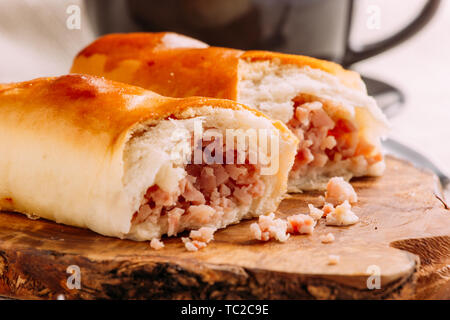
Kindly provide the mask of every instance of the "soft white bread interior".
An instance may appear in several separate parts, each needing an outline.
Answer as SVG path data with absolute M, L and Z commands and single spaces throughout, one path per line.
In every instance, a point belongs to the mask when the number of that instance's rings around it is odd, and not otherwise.
M 299 126 L 292 123 L 295 118 L 296 106 L 296 98 L 307 96 L 306 107 L 312 102 L 319 102 L 322 110 L 335 122 L 342 119 L 353 125 L 357 137 L 354 142 L 357 146 L 359 140 L 372 147 L 370 153 L 356 156 L 351 155 L 337 161 L 330 159 L 324 165 L 314 166 L 309 166 L 307 170 L 291 173 L 289 183 L 289 191 L 294 192 L 311 189 L 323 189 L 330 177 L 339 176 L 349 179 L 354 176 L 363 176 L 368 175 L 377 176 L 382 174 L 384 170 L 384 162 L 382 157 L 380 140 L 388 132 L 388 122 L 372 97 L 368 96 L 365 85 L 361 79 L 354 80 L 352 86 L 345 84 L 338 76 L 310 66 L 300 66 L 282 63 L 279 59 L 253 61 L 250 59 L 240 58 L 238 68 L 238 76 L 237 101 L 256 108 L 273 118 L 285 122 L 300 139 L 299 149 L 302 148 L 302 141 L 306 139 L 307 130 L 304 126 L 300 131 Z M 311 162 L 314 163 L 314 154 L 311 154 Z M 367 159 L 376 156 L 376 161 Z

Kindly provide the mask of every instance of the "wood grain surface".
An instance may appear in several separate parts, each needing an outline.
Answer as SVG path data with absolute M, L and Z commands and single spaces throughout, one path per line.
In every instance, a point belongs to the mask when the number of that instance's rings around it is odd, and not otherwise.
M 187 252 L 179 238 L 163 239 L 167 247 L 158 251 L 152 250 L 147 242 L 136 242 L 104 237 L 87 230 L 66 226 L 43 220 L 31 220 L 20 214 L 12 213 L 0 213 L 0 295 L 11 298 L 54 299 L 62 293 L 66 299 L 93 299 L 97 298 L 128 299 L 245 299 L 249 298 L 268 299 L 450 299 L 450 212 L 439 198 L 439 187 L 433 174 L 419 170 L 400 160 L 387 158 L 387 172 L 383 177 L 358 179 L 352 182 L 359 194 L 359 203 L 353 208 L 361 221 L 351 227 L 329 227 L 321 220 L 312 236 L 294 235 L 285 243 L 272 242 L 262 243 L 252 239 L 249 230 L 250 220 L 217 232 L 214 241 L 206 248 L 195 253 Z M 282 216 L 307 212 L 307 203 L 319 204 L 318 193 L 307 193 L 291 196 L 282 202 L 277 215 Z M 67 266 L 78 265 L 81 271 L 81 289 L 69 289 L 66 282 L 68 278 Z M 374 269 L 381 272 L 381 289 L 368 289 L 367 282 Z M 331 244 L 321 244 L 320 235 L 332 232 L 337 239 Z M 336 265 L 328 265 L 329 254 L 340 255 L 340 262 Z

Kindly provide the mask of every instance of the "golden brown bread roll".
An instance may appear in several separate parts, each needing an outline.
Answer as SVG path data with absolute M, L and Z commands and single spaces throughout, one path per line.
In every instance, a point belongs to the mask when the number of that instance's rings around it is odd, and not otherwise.
M 220 228 L 247 218 L 271 212 L 276 209 L 287 187 L 287 177 L 294 160 L 297 140 L 281 122 L 271 120 L 262 114 L 233 101 L 198 97 L 179 99 L 167 98 L 141 88 L 87 75 L 69 75 L 55 78 L 42 78 L 26 82 L 4 85 L 0 89 L 0 204 L 0 209 L 19 212 L 93 230 L 104 235 L 141 240 L 157 238 L 164 234 L 174 235 L 186 229 L 196 229 L 204 226 Z M 195 136 L 195 124 L 201 120 L 201 127 L 219 134 L 228 129 L 261 130 L 279 138 L 277 149 L 258 149 L 257 154 L 276 161 L 277 167 L 267 171 L 272 163 L 248 162 L 249 152 L 242 163 L 234 162 L 221 163 L 186 161 L 191 159 L 191 152 L 196 144 L 201 151 L 206 149 L 201 136 Z M 228 151 L 240 153 L 238 146 L 227 142 L 222 150 L 214 149 L 221 159 Z M 284 156 L 275 159 L 270 157 L 279 152 Z M 221 141 L 217 135 L 214 141 Z M 258 141 L 258 148 L 264 142 Z
M 334 63 L 303 56 L 260 51 L 244 51 L 232 49 L 213 47 L 194 39 L 173 33 L 134 33 L 107 35 L 97 40 L 80 52 L 74 60 L 71 72 L 96 75 L 146 88 L 167 96 L 177 97 L 202 96 L 231 99 L 262 111 L 270 117 L 284 122 L 300 140 L 294 166 L 290 174 L 289 191 L 323 188 L 330 177 L 339 176 L 349 179 L 353 176 L 381 175 L 385 166 L 379 140 L 387 132 L 387 121 L 374 99 L 368 96 L 363 82 L 357 73 L 346 70 Z

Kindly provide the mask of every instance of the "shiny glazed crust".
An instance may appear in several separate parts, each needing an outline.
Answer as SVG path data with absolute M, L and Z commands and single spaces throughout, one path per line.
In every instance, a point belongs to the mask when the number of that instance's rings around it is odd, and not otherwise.
M 42 78 L 26 82 L 2 85 L 0 89 L 0 171 L 0 209 L 19 212 L 44 218 L 70 225 L 88 228 L 105 235 L 125 237 L 129 230 L 131 217 L 134 212 L 123 186 L 124 165 L 123 152 L 126 144 L 138 126 L 155 124 L 164 119 L 198 116 L 204 106 L 214 110 L 226 109 L 247 112 L 279 129 L 282 138 L 294 151 L 297 140 L 282 123 L 270 120 L 260 113 L 233 101 L 195 97 L 182 99 L 167 98 L 141 88 L 86 75 L 67 75 L 55 78 Z M 288 167 L 277 179 L 284 175 L 284 182 L 280 182 L 281 189 L 286 188 Z
M 318 69 L 337 76 L 343 84 L 351 88 L 364 90 L 364 86 L 359 75 L 355 72 L 346 70 L 336 63 L 305 56 L 286 54 L 264 51 L 243 51 L 234 49 L 215 47 L 210 47 L 206 44 L 185 36 L 168 32 L 160 33 L 146 33 L 112 34 L 99 38 L 79 53 L 74 61 L 71 72 L 91 74 L 129 83 L 143 87 L 166 96 L 183 97 L 197 95 L 220 98 L 236 99 L 238 78 L 237 71 L 239 59 L 244 59 L 253 61 L 278 59 L 282 64 L 295 65 L 301 67 L 308 66 L 314 69 Z

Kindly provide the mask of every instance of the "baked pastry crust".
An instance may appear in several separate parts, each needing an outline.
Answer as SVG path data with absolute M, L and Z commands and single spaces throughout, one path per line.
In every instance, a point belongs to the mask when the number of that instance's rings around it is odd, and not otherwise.
M 289 125 L 295 117 L 295 109 L 305 107 L 294 103 L 305 99 L 311 102 L 320 102 L 325 112 L 336 124 L 342 119 L 357 134 L 359 140 L 337 141 L 340 146 L 349 143 L 349 149 L 366 150 L 354 157 L 346 155 L 341 157 L 346 163 L 340 163 L 341 149 L 336 157 L 329 151 L 329 158 L 324 167 L 291 174 L 289 191 L 294 192 L 311 189 L 323 189 L 330 177 L 341 176 L 348 180 L 354 176 L 381 175 L 385 167 L 380 140 L 387 132 L 389 127 L 386 119 L 373 98 L 368 96 L 366 88 L 358 73 L 348 70 L 335 63 L 305 56 L 262 51 L 247 51 L 209 46 L 195 39 L 174 33 L 153 33 L 112 34 L 100 38 L 81 51 L 74 60 L 71 72 L 92 74 L 143 87 L 167 96 L 177 97 L 202 96 L 231 99 L 257 109 L 274 119 L 280 120 L 298 133 L 301 129 Z M 308 128 L 302 128 L 306 141 Z M 299 134 L 298 138 L 302 141 L 303 135 Z M 299 153 L 310 151 L 299 149 Z M 319 156 L 325 157 L 321 149 Z M 294 165 L 294 170 L 300 166 Z
M 292 165 L 297 140 L 282 123 L 270 120 L 261 113 L 234 101 L 199 97 L 180 99 L 164 97 L 141 88 L 87 75 L 68 75 L 54 78 L 41 78 L 26 82 L 2 85 L 0 89 L 0 177 L 0 210 L 14 211 L 51 220 L 69 225 L 88 228 L 102 234 L 123 238 L 128 236 L 132 216 L 139 204 L 124 191 L 124 149 L 136 130 L 151 126 L 168 118 L 179 119 L 200 117 L 217 110 L 229 110 L 243 112 L 249 117 L 253 117 L 278 131 L 283 142 L 282 151 L 290 155 L 290 160 L 283 162 L 273 181 L 274 191 L 260 207 L 260 213 L 276 208 L 286 189 L 287 173 Z M 145 238 L 133 237 L 137 240 L 149 240 Z
M 166 96 L 179 97 L 195 96 L 195 95 L 236 100 L 237 96 L 237 84 L 238 80 L 237 71 L 239 59 L 247 59 L 251 61 L 260 61 L 277 59 L 283 64 L 289 64 L 301 67 L 308 66 L 314 69 L 318 69 L 337 76 L 344 85 L 360 90 L 365 90 L 359 74 L 345 69 L 335 63 L 306 56 L 278 53 L 266 51 L 244 51 L 235 49 L 216 47 L 211 47 L 204 43 L 192 38 L 171 32 L 160 32 L 158 33 L 143 33 L 111 34 L 101 37 L 85 48 L 74 59 L 70 72 L 90 74 L 107 77 L 113 80 L 122 81 L 146 88 Z M 211 61 L 214 61 L 214 68 L 211 67 Z M 173 76 L 172 71 L 176 71 L 176 77 Z

